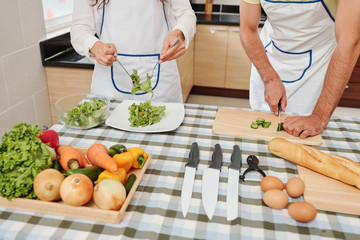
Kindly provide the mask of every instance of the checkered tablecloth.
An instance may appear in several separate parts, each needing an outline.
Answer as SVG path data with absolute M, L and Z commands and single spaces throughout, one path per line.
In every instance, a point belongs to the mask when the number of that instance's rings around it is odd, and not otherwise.
M 51 127 L 59 133 L 61 144 L 68 144 L 81 147 L 86 147 L 99 142 L 108 147 L 116 143 L 121 143 L 128 147 L 139 146 L 149 153 L 153 153 L 153 157 L 120 224 L 109 224 L 9 209 L 0 208 L 0 239 L 128 239 L 273 239 L 360 239 L 360 216 L 320 211 L 315 220 L 309 223 L 296 222 L 288 214 L 287 209 L 275 210 L 265 206 L 262 200 L 262 193 L 259 186 L 260 176 L 256 171 L 247 175 L 248 180 L 239 184 L 239 217 L 231 222 L 226 221 L 226 195 L 228 168 L 233 145 L 238 145 L 242 151 L 243 164 L 241 173 L 247 168 L 246 157 L 251 154 L 256 155 L 260 161 L 260 166 L 266 174 L 278 177 L 284 182 L 297 174 L 296 165 L 272 155 L 267 148 L 267 141 L 216 135 L 211 132 L 218 107 L 202 105 L 185 104 L 185 117 L 183 123 L 174 131 L 162 133 L 139 133 L 117 130 L 105 125 L 92 129 L 83 131 L 67 129 L 59 123 Z M 326 129 L 322 134 L 323 143 L 318 149 L 347 157 L 360 163 L 360 118 L 332 117 Z M 221 170 L 218 200 L 214 216 L 210 221 L 206 215 L 201 200 L 201 186 L 202 172 L 209 166 L 214 146 L 219 143 L 223 151 L 223 166 Z M 191 203 L 186 219 L 182 214 L 180 198 L 185 166 L 193 142 L 198 142 L 200 153 L 200 161 L 196 175 Z M 112 109 L 120 102 L 112 101 Z M 302 199 L 290 199 L 289 202 L 302 201 Z

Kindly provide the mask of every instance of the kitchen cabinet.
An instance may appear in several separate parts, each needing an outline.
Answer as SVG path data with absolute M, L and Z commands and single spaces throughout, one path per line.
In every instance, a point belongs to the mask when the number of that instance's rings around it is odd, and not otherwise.
M 338 105 L 340 106 L 353 107 L 360 108 L 360 60 L 360 56 L 355 66 L 351 76 Z
M 195 52 L 194 75 L 194 85 L 201 86 L 223 88 L 225 87 L 225 77 L 226 65 L 227 47 L 228 31 L 229 27 L 225 26 L 197 25 L 197 30 L 195 38 Z
M 226 69 L 225 84 L 225 88 L 249 90 L 249 83 L 251 68 L 251 62 L 242 46 L 239 35 L 239 27 L 230 27 L 228 33 L 228 39 Z
M 51 115 L 53 124 L 55 124 L 58 120 L 55 109 L 55 104 L 57 100 L 65 96 L 80 93 L 89 93 L 90 91 L 92 75 L 93 70 L 89 69 L 74 68 L 54 67 L 45 67 L 46 78 L 48 90 L 49 99 L 51 108 Z
M 239 27 L 201 25 L 197 25 L 197 31 L 195 39 L 195 60 L 194 81 L 194 85 L 198 86 L 219 88 L 226 89 L 249 90 L 249 83 L 251 67 L 251 62 L 245 52 L 240 41 L 239 34 Z
M 194 41 L 191 41 L 184 55 L 177 59 L 177 64 L 181 81 L 182 92 L 183 102 L 187 102 L 186 101 L 190 93 L 193 86 L 194 66 Z

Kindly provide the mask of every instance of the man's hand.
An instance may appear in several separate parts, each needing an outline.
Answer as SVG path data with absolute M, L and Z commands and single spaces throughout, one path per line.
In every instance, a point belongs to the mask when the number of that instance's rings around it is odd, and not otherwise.
M 278 104 L 280 100 L 281 102 L 281 108 L 284 112 L 287 105 L 286 91 L 285 87 L 280 79 L 278 75 L 277 74 L 274 78 L 269 81 L 264 81 L 265 87 L 265 100 L 269 105 L 271 111 L 278 115 L 279 113 Z
M 96 59 L 97 62 L 102 65 L 107 66 L 111 66 L 116 59 L 117 55 L 117 50 L 114 44 L 110 43 L 104 43 L 100 41 L 97 41 L 90 50 L 91 53 L 95 55 Z
M 327 120 L 321 117 L 313 114 L 309 116 L 300 116 L 288 117 L 282 121 L 284 130 L 291 135 L 302 138 L 302 139 L 319 134 L 324 130 L 328 122 L 328 118 Z

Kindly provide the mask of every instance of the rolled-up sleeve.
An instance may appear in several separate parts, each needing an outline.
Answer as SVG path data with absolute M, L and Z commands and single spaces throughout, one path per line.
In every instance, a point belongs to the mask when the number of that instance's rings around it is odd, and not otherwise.
M 185 39 L 184 43 L 186 47 L 186 49 L 194 36 L 196 31 L 196 17 L 194 12 L 190 4 L 190 1 L 186 0 L 172 0 L 171 3 L 171 8 L 170 10 L 173 18 L 174 24 L 172 28 L 172 30 L 178 29 L 181 30 L 184 35 Z
M 75 0 L 74 3 L 71 28 L 70 29 L 71 43 L 74 48 L 76 52 L 89 58 L 91 58 L 91 55 L 89 51 L 93 46 L 99 39 L 95 35 L 97 32 L 96 20 L 94 15 L 97 7 L 93 7 L 90 5 L 90 1 L 86 0 Z

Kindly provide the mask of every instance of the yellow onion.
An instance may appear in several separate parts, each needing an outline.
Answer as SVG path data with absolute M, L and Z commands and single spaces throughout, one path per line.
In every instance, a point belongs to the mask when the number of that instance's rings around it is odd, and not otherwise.
M 95 185 L 94 190 L 93 196 L 93 200 L 98 207 L 102 209 L 113 210 L 119 210 L 123 204 L 125 200 L 126 196 L 126 192 L 125 188 L 122 183 L 116 180 L 112 179 L 105 179 Z
M 60 199 L 60 187 L 65 177 L 57 170 L 53 169 L 46 169 L 42 171 L 36 176 L 34 180 L 33 189 L 35 194 L 40 200 L 47 201 L 55 201 L 59 199 Z
M 61 198 L 66 204 L 74 206 L 80 206 L 85 204 L 91 200 L 93 193 L 93 184 L 89 177 L 83 174 L 73 174 L 69 176 L 65 178 L 65 179 L 62 183 L 60 189 L 60 194 Z

